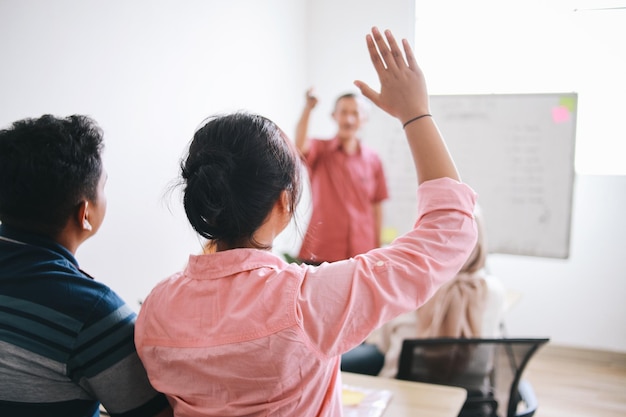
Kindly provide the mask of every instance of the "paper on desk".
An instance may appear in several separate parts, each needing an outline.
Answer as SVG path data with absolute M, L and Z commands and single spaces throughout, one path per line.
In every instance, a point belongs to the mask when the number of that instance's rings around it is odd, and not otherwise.
M 377 389 L 371 389 L 346 385 L 342 385 L 342 399 L 343 413 L 344 417 L 378 417 L 382 416 L 392 396 L 392 392 L 387 390 Z

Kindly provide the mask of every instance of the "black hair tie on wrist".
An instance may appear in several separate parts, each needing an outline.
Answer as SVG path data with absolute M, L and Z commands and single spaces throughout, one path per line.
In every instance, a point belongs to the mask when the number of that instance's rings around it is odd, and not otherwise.
M 432 115 L 430 114 L 423 114 L 409 120 L 403 124 L 403 129 L 405 129 L 407 125 L 415 121 L 424 117 L 432 117 Z

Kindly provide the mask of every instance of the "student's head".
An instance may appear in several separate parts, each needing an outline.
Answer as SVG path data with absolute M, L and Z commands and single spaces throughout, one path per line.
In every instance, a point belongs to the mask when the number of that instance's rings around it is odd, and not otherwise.
M 196 131 L 189 147 L 188 154 L 181 164 L 181 172 L 184 188 L 183 202 L 188 219 L 197 233 L 214 243 L 227 248 L 246 247 L 269 248 L 254 239 L 254 234 L 267 219 L 279 199 L 285 205 L 291 219 L 300 195 L 300 160 L 294 146 L 279 127 L 265 117 L 246 113 L 236 113 L 210 118 Z
M 0 131 L 0 221 L 6 225 L 55 238 L 65 229 L 69 222 L 76 222 L 78 228 L 84 228 L 84 240 L 96 232 L 103 220 L 106 209 L 106 199 L 103 192 L 105 177 L 101 157 L 103 146 L 103 133 L 93 120 L 85 116 L 75 115 L 64 118 L 45 115 L 37 119 L 26 119 L 14 122 L 9 128 Z
M 367 120 L 367 106 L 363 97 L 353 93 L 349 93 L 339 96 L 336 100 L 332 116 L 337 124 L 338 131 L 337 134 L 340 139 L 346 139 L 355 137 L 363 123 Z

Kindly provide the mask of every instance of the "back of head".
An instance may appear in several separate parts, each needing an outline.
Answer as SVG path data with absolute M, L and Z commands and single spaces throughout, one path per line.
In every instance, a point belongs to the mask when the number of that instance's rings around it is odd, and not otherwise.
M 263 224 L 282 191 L 286 190 L 289 194 L 292 213 L 300 195 L 300 160 L 294 146 L 273 122 L 261 116 L 244 113 L 236 113 L 228 115 L 212 117 L 197 130 L 189 147 L 188 154 L 180 166 L 184 188 L 183 200 L 186 213 L 191 225 L 201 236 L 214 242 L 222 242 L 231 247 L 245 246 L 245 243 L 255 243 L 252 239 L 254 232 Z
M 60 119 L 50 115 L 45 115 L 37 119 L 25 119 L 14 122 L 12 126 L 0 132 L 0 221 L 5 224 L 33 232 L 53 236 L 63 228 L 81 200 L 86 198 L 95 201 L 98 181 L 102 172 L 101 152 L 103 147 L 103 133 L 93 120 L 85 116 L 75 115 Z

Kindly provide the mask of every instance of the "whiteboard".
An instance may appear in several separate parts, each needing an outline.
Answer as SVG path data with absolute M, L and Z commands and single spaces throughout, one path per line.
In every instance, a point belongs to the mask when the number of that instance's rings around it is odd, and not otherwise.
M 489 252 L 553 258 L 565 258 L 569 257 L 571 219 L 574 179 L 574 160 L 577 93 L 546 93 L 537 94 L 443 95 L 431 95 L 431 112 L 449 147 L 463 181 L 471 186 L 479 195 L 478 201 L 484 216 Z M 416 214 L 416 174 L 402 127 L 398 121 L 376 108 L 372 110 L 369 121 L 362 132 L 364 142 L 378 152 L 382 159 L 391 198 L 384 204 L 383 241 L 388 241 L 412 228 Z

